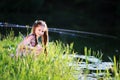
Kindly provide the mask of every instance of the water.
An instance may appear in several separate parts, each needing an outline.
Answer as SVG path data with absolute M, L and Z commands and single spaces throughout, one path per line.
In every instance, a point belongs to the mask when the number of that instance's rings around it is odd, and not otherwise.
M 86 47 L 90 48 L 95 51 L 98 52 L 96 51 L 100 51 L 103 55 L 103 60 L 108 61 L 109 61 L 109 58 L 108 57 L 114 58 L 113 57 L 115 54 L 118 58 L 119 60 L 120 47 L 119 49 L 120 41 L 119 37 L 109 35 L 94 33 L 81 31 L 69 30 L 64 29 L 50 28 L 49 31 L 50 31 L 49 36 L 50 34 L 50 40 L 60 40 L 64 42 L 65 43 L 69 43 L 74 42 L 74 48 L 76 52 L 77 50 L 78 54 L 84 54 L 84 47 Z
M 69 44 L 73 42 L 74 44 L 74 51 L 78 53 L 77 55 L 71 55 L 69 56 L 77 59 L 79 58 L 83 60 L 88 60 L 89 63 L 86 63 L 86 61 L 78 62 L 79 63 L 73 62 L 72 62 L 67 65 L 77 67 L 75 68 L 78 72 L 79 73 L 74 73 L 72 74 L 78 78 L 78 80 L 97 80 L 98 78 L 100 79 L 104 76 L 108 74 L 103 72 L 107 69 L 110 69 L 113 65 L 112 61 L 111 63 L 109 57 L 113 58 L 114 55 L 117 56 L 117 60 L 119 60 L 120 56 L 119 58 L 120 48 L 119 49 L 120 42 L 120 38 L 116 36 L 107 35 L 103 34 L 89 32 L 81 31 L 72 30 L 64 29 L 53 28 L 49 28 L 49 36 L 50 40 L 48 41 L 52 41 L 59 40 L 65 43 Z M 11 29 L 11 27 L 14 32 L 16 37 L 19 33 L 20 31 L 22 34 L 26 34 L 30 32 L 31 30 L 31 28 L 27 26 L 12 24 L 4 23 L 0 23 L 0 33 L 4 35 L 6 34 L 4 33 L 9 33 Z M 94 56 L 87 56 L 87 59 L 86 57 L 84 54 L 84 47 L 91 48 L 91 50 L 98 51 L 102 53 L 103 55 L 103 60 L 101 60 L 97 58 Z M 91 72 L 87 74 L 83 72 L 87 69 Z M 97 70 L 104 71 L 98 74 L 96 74 Z M 87 76 L 83 76 L 84 73 Z M 110 75 L 112 75 L 111 73 Z
M 55 40 L 59 40 L 64 42 L 65 43 L 69 43 L 74 42 L 74 48 L 76 52 L 77 50 L 78 54 L 76 55 L 70 55 L 70 57 L 72 57 L 76 59 L 80 59 L 81 61 L 76 63 L 76 61 L 69 63 L 69 66 L 71 66 L 75 67 L 75 70 L 79 72 L 73 73 L 73 75 L 79 80 L 103 80 L 105 76 L 108 76 L 107 70 L 108 70 L 112 73 L 109 74 L 111 76 L 113 76 L 113 72 L 111 72 L 111 70 L 113 67 L 114 63 L 112 62 L 111 62 L 110 58 L 112 58 L 112 60 L 114 55 L 117 56 L 117 60 L 119 60 L 120 59 L 119 55 L 120 51 L 119 44 L 120 46 L 120 40 L 119 38 L 115 36 L 107 35 L 103 34 L 95 33 L 80 31 L 70 30 L 54 28 L 50 28 L 49 31 L 50 31 L 49 36 L 50 34 L 50 41 Z M 104 55 L 102 57 L 102 60 L 99 59 L 94 56 L 87 56 L 87 58 L 84 54 L 84 48 L 85 46 L 89 48 L 91 48 L 91 50 L 102 52 L 100 53 Z M 86 73 L 87 70 L 89 70 L 89 73 Z M 86 59 L 89 62 L 87 63 L 86 64 Z M 100 71 L 99 72 L 99 73 L 96 72 Z
M 86 47 L 90 48 L 95 51 L 100 51 L 103 55 L 103 60 L 108 61 L 109 61 L 109 58 L 107 57 L 111 57 L 112 58 L 115 54 L 117 57 L 117 59 L 119 59 L 120 47 L 119 49 L 120 42 L 120 38 L 116 36 L 106 35 L 107 34 L 94 33 L 90 32 L 80 31 L 65 29 L 53 28 L 49 28 L 49 35 L 50 41 L 52 41 L 59 40 L 64 42 L 65 43 L 70 43 L 74 42 L 74 48 L 75 52 L 78 52 L 78 54 L 84 54 L 84 47 Z M 19 33 L 20 31 L 22 34 L 26 34 L 30 33 L 31 29 L 31 27 L 29 26 L 27 26 L 15 24 L 4 23 L 0 22 L 0 33 L 1 33 L 5 35 L 5 33 L 9 33 L 9 32 L 11 29 L 12 27 L 12 29 L 15 33 L 15 35 L 16 37 Z
M 114 64 L 112 63 L 114 62 L 104 62 L 97 58 L 93 56 L 78 55 L 74 55 L 72 54 L 68 56 L 71 58 L 74 58 L 75 60 L 79 58 L 81 61 L 80 62 L 74 61 L 70 62 L 69 65 L 70 66 L 75 67 L 76 72 L 73 73 L 74 76 L 79 80 L 100 80 L 98 79 L 102 80 L 105 78 L 103 77 L 108 75 L 107 72 L 105 71 L 109 70 L 110 72 Z M 109 75 L 112 76 L 113 75 L 112 71 Z M 86 71 L 89 70 L 89 72 Z M 87 59 L 87 63 L 86 61 Z M 98 72 L 100 73 L 97 73 Z

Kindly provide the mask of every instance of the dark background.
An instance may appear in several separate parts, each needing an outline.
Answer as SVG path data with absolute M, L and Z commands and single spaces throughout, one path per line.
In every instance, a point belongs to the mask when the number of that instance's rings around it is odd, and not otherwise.
M 120 37 L 119 32 L 120 34 L 120 25 L 119 21 L 120 15 L 120 0 L 1 0 L 0 3 L 0 22 L 6 22 L 15 24 L 26 25 L 32 25 L 35 20 L 37 19 L 41 19 L 46 21 L 48 25 L 48 27 L 52 27 L 69 29 L 73 29 L 83 31 L 95 32 L 100 33 L 112 35 Z

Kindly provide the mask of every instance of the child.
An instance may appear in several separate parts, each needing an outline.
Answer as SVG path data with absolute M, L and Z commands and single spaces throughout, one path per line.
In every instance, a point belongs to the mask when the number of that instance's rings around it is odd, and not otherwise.
M 17 49 L 16 52 L 16 57 L 20 56 L 24 56 L 30 53 L 32 53 L 36 56 L 39 55 L 43 50 L 44 52 L 47 56 L 47 51 L 46 47 L 48 42 L 48 30 L 47 26 L 45 22 L 41 20 L 36 20 L 32 27 L 32 31 L 31 34 L 30 34 L 19 44 Z M 38 38 L 41 37 L 41 44 L 42 42 L 41 46 L 39 43 L 38 45 Z

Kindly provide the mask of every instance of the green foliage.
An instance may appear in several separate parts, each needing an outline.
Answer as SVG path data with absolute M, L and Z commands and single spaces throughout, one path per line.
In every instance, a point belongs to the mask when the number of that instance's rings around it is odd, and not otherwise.
M 103 77 L 105 80 L 111 80 L 115 79 L 116 80 L 120 80 L 120 61 L 117 61 L 116 56 L 113 56 L 113 59 L 109 57 L 108 57 L 111 61 L 112 62 L 114 63 L 113 66 L 112 65 L 110 69 L 106 69 L 104 72 L 107 74 Z M 87 47 L 84 47 L 84 53 L 86 57 L 86 64 L 89 64 L 88 59 L 87 61 L 88 56 L 94 56 L 100 59 L 101 61 L 102 59 L 102 57 L 103 55 L 101 51 L 97 51 L 91 50 L 91 48 L 88 49 Z M 96 74 L 98 74 L 104 71 L 99 70 L 96 70 Z M 87 71 L 86 73 L 86 75 L 88 71 L 89 73 L 89 70 L 85 70 Z
M 39 56 L 35 57 L 32 54 L 25 57 L 21 57 L 17 58 L 9 56 L 12 54 L 16 55 L 15 54 L 17 45 L 22 39 L 22 37 L 21 36 L 12 38 L 10 37 L 11 35 L 10 33 L 10 36 L 6 38 L 1 41 L 0 42 L 0 80 L 74 80 L 75 78 L 72 73 L 73 73 L 74 69 L 73 67 L 68 66 L 68 61 L 69 63 L 72 59 L 71 57 L 71 59 L 67 57 L 68 55 L 68 53 L 72 53 L 71 51 L 73 44 L 65 46 L 62 42 L 58 41 L 54 42 L 50 42 L 48 48 L 48 56 L 45 56 L 44 53 L 41 53 Z M 67 56 L 64 59 L 63 55 Z
M 120 71 L 119 68 L 120 70 L 120 66 L 119 65 L 120 63 L 118 63 L 117 64 L 116 57 L 114 55 L 113 59 L 114 57 L 114 63 L 113 70 L 115 74 L 115 80 L 120 80 L 120 73 L 119 75 Z
M 95 51 L 90 48 L 84 47 L 84 54 L 87 56 L 94 56 L 100 59 L 101 61 L 102 59 L 103 53 L 100 51 Z
M 72 62 L 74 62 L 72 57 L 71 59 L 69 56 L 69 54 L 74 54 L 73 45 L 73 43 L 69 44 L 62 44 L 64 43 L 60 41 L 50 42 L 47 48 L 48 50 L 48 56 L 45 56 L 44 53 L 41 53 L 39 56 L 35 57 L 31 54 L 27 56 L 17 58 L 10 55 L 13 54 L 15 55 L 17 46 L 19 42 L 23 39 L 22 34 L 19 34 L 19 37 L 14 37 L 14 32 L 11 32 L 8 36 L 0 41 L 0 80 L 75 80 L 76 78 L 74 74 L 76 72 L 77 72 L 75 68 L 77 67 L 73 66 L 69 66 L 68 64 Z M 120 63 L 118 64 L 116 60 L 116 57 L 114 57 L 113 62 L 114 62 L 113 71 L 114 74 L 112 78 L 110 75 L 111 74 L 108 69 L 107 72 L 106 70 L 107 74 L 104 78 L 106 80 L 112 79 L 119 80 L 120 78 L 120 67 Z M 84 49 L 85 56 L 86 54 L 86 60 L 87 58 L 87 56 L 94 56 L 98 58 L 102 59 L 101 52 L 99 51 L 96 52 L 91 49 L 92 48 L 88 49 L 86 46 Z M 91 71 L 87 70 L 86 70 L 85 74 L 82 74 L 82 76 L 86 76 L 87 78 L 87 74 Z M 103 71 L 96 71 L 97 74 L 101 73 Z M 89 64 L 88 61 L 85 62 L 88 64 Z M 79 67 L 80 66 L 76 64 L 76 66 L 77 66 Z M 79 70 L 78 72 L 82 71 L 83 70 Z M 79 75 L 81 75 L 80 73 Z

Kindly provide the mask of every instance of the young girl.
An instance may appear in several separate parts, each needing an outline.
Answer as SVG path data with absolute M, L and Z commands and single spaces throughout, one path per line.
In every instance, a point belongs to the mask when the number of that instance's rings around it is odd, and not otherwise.
M 17 51 L 16 49 L 16 54 L 17 58 L 19 56 L 24 56 L 28 54 L 32 53 L 36 56 L 39 55 L 43 50 L 44 52 L 47 56 L 47 51 L 46 47 L 48 42 L 48 30 L 47 26 L 45 22 L 41 20 L 36 20 L 33 25 L 32 27 L 32 31 L 31 34 L 28 35 L 18 46 Z M 41 44 L 42 45 L 38 44 L 38 38 L 41 37 Z

